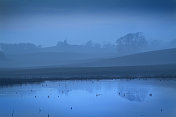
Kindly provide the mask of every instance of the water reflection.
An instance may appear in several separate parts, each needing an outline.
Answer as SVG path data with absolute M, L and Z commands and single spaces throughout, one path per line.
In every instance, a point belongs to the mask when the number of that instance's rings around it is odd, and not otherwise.
M 71 80 L 69 81 L 62 81 L 44 82 L 32 84 L 24 84 L 20 85 L 4 86 L 0 88 L 0 117 L 29 117 L 33 116 L 38 117 L 56 117 L 60 116 L 65 117 L 84 117 L 114 117 L 121 116 L 128 117 L 147 116 L 154 117 L 158 116 L 163 117 L 174 117 L 176 114 L 176 93 L 175 95 L 176 87 L 176 80 L 168 80 L 164 81 L 156 80 Z
M 134 101 L 143 102 L 146 98 L 148 93 L 148 89 L 146 88 L 139 88 L 141 87 L 137 88 L 139 87 L 135 88 L 126 88 L 122 87 L 124 88 L 120 87 L 119 90 L 119 96 L 126 99 L 130 101 Z

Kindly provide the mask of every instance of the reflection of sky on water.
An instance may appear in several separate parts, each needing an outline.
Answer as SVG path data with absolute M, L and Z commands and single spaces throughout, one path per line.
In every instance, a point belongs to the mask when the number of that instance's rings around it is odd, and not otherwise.
M 119 96 L 120 96 L 129 100 L 130 101 L 137 101 L 141 102 L 144 101 L 147 96 L 148 92 L 148 89 L 142 88 L 121 88 L 120 86 L 119 91 Z
M 176 87 L 176 81 L 142 80 L 99 80 L 101 81 L 93 80 L 82 80 L 76 81 L 66 81 L 50 82 L 46 82 L 39 84 L 28 84 L 20 85 L 9 87 L 0 87 L 0 116 L 5 117 L 12 117 L 12 113 L 14 117 L 29 117 L 33 116 L 38 117 L 48 117 L 48 113 L 50 117 L 56 117 L 60 116 L 65 117 L 108 117 L 106 116 L 112 117 L 123 116 L 130 117 L 145 116 L 156 117 L 156 115 L 162 117 L 172 117 L 176 115 L 176 93 L 175 95 Z M 152 96 L 148 96 L 151 92 Z M 163 110 L 161 113 L 161 109 Z

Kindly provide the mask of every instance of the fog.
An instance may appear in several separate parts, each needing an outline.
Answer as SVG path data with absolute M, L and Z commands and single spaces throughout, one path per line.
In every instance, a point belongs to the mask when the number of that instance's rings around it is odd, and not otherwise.
M 58 67 L 65 67 L 82 66 L 86 67 L 90 66 L 94 66 L 98 67 L 102 66 L 128 66 L 145 65 L 175 64 L 175 51 L 176 46 L 175 43 L 175 39 L 169 41 L 153 40 L 148 40 L 142 32 L 138 32 L 134 33 L 129 33 L 118 38 L 113 44 L 109 43 L 103 44 L 93 42 L 95 41 L 90 40 L 83 44 L 71 44 L 66 40 L 58 41 L 56 45 L 47 47 L 43 47 L 40 45 L 36 45 L 32 43 L 0 43 L 1 52 L 0 55 L 0 64 L 2 68 L 5 67 L 15 68 L 16 67 Z
M 174 116 L 176 111 L 176 52 L 176 0 L 0 0 L 0 117 L 28 117 L 52 117 L 56 116 L 73 117 L 115 117 L 120 116 L 131 117 L 142 116 L 159 117 Z
M 49 46 L 53 46 L 59 41 L 67 40 L 70 44 L 84 44 L 89 40 L 93 40 L 94 42 L 103 44 L 110 43 L 114 44 L 115 40 L 128 33 L 143 32 L 148 40 L 170 40 L 176 37 L 176 32 L 175 34 L 176 26 L 176 4 L 175 0 L 132 0 L 122 0 L 124 1 L 116 0 L 96 0 L 92 1 L 84 0 L 68 0 L 64 1 L 58 0 L 51 1 L 47 0 L 43 1 L 39 0 L 36 1 L 32 0 L 26 0 L 22 1 L 18 0 L 0 0 L 0 42 L 7 43 L 20 43 L 22 42 L 33 43 L 37 45 Z
M 12 0 L 0 0 L 0 67 L 22 67 L 45 66 L 68 66 L 78 65 L 95 61 L 114 58 L 146 52 L 175 48 L 176 46 L 175 42 L 176 36 L 175 30 L 176 30 L 176 0 L 122 0 L 96 0 L 92 1 L 86 0 L 63 0 L 65 1 L 57 0 Z M 129 64 L 129 61 L 125 62 Z

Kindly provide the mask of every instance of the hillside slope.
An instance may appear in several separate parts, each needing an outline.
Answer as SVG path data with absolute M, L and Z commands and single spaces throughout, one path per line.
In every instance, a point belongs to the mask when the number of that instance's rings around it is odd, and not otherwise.
M 4 53 L 0 51 L 0 60 L 4 60 L 5 58 L 5 57 Z
M 22 67 L 20 68 L 27 67 L 33 67 L 50 66 L 59 66 L 69 64 L 78 64 L 82 63 L 83 60 L 87 60 L 92 59 L 94 60 L 100 58 L 106 58 L 100 55 L 92 54 L 75 53 L 69 52 L 37 52 L 35 53 L 17 54 L 8 54 L 6 58 L 7 58 L 7 60 L 2 62 L 1 60 L 0 63 L 0 68 L 6 67 L 9 68 L 15 68 Z
M 136 54 L 125 56 L 119 57 L 108 59 L 103 59 L 94 61 L 79 65 L 77 66 L 94 66 L 99 67 L 116 66 L 130 66 L 147 65 L 151 65 L 168 64 L 176 64 L 176 48 L 172 48 L 174 49 L 168 49 L 162 50 L 152 51 Z

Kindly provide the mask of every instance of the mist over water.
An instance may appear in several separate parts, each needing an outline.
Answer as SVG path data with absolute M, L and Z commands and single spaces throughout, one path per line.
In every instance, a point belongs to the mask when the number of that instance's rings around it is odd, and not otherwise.
M 0 0 L 0 117 L 97 117 L 176 117 L 176 26 L 176 0 Z

